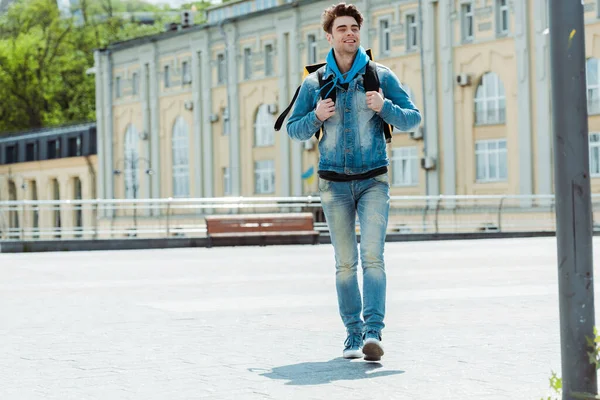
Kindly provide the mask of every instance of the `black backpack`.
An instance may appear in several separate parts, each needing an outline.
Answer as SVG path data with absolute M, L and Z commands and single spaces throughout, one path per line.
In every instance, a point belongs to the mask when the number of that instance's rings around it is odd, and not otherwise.
M 370 59 L 370 60 L 363 76 L 364 81 L 365 91 L 379 91 L 380 87 L 379 77 L 378 77 L 375 63 L 372 59 L 372 54 L 370 49 L 366 51 Z M 331 85 L 331 81 L 333 80 L 333 76 L 325 80 L 323 78 L 324 69 L 320 69 L 327 63 L 319 63 L 316 64 L 305 66 L 304 71 L 303 78 L 306 78 L 310 74 L 317 71 L 320 88 L 322 88 L 326 85 Z M 279 116 L 275 123 L 274 127 L 275 131 L 279 131 L 286 117 L 292 108 L 296 100 L 300 90 L 300 85 L 296 90 L 296 91 L 289 105 Z M 383 127 L 386 143 L 391 143 L 391 129 L 390 125 L 384 122 Z M 336 98 L 336 90 L 329 91 L 330 86 L 322 90 L 322 92 L 331 92 L 326 96 L 335 102 Z M 318 141 L 322 132 L 322 127 L 314 134 Z

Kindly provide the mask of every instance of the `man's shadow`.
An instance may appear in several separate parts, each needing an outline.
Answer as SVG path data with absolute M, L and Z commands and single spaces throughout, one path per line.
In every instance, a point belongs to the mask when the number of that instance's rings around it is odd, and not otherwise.
M 261 376 L 267 377 L 273 379 L 287 380 L 286 385 L 315 385 L 331 383 L 335 381 L 350 380 L 369 379 L 405 373 L 400 370 L 384 370 L 378 371 L 378 369 L 384 367 L 379 363 L 357 361 L 353 362 L 340 357 L 324 362 L 308 362 L 277 367 L 268 370 L 256 368 L 249 368 L 249 372 L 259 372 Z

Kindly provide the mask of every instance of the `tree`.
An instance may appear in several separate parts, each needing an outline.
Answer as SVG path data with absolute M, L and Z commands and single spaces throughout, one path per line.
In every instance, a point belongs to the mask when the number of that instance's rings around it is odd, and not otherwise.
M 106 46 L 111 43 L 161 32 L 167 19 L 157 14 L 162 10 L 139 0 L 128 2 L 121 0 L 80 0 L 80 11 L 84 23 L 78 24 L 75 19 L 61 17 L 55 0 L 18 0 L 0 19 L 0 132 L 37 128 L 73 122 L 95 120 L 95 78 L 86 74 L 87 70 L 94 65 L 94 50 Z M 153 24 L 142 24 L 124 19 L 116 14 L 128 11 L 151 11 L 157 13 Z

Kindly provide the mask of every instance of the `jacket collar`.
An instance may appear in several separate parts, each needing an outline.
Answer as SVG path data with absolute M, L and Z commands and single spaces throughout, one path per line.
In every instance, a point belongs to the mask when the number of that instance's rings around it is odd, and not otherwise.
M 325 71 L 323 74 L 323 79 L 325 80 L 327 79 L 334 74 L 333 70 L 330 68 L 329 64 L 326 64 L 325 67 Z M 364 75 L 366 71 L 367 66 L 366 66 L 362 68 L 357 75 Z

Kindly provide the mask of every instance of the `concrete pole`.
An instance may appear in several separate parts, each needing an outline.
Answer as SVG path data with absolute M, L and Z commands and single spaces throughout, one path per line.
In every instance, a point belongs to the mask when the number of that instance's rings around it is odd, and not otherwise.
M 593 329 L 595 325 L 592 241 L 592 216 L 589 171 L 589 155 L 586 89 L 584 15 L 582 2 L 578 0 L 550 0 L 550 36 L 552 97 L 554 105 L 560 105 L 553 114 L 552 118 L 554 130 L 555 182 L 560 324 L 563 400 L 575 399 L 573 392 L 597 393 L 596 366 L 589 361 L 586 337 L 594 338 Z

